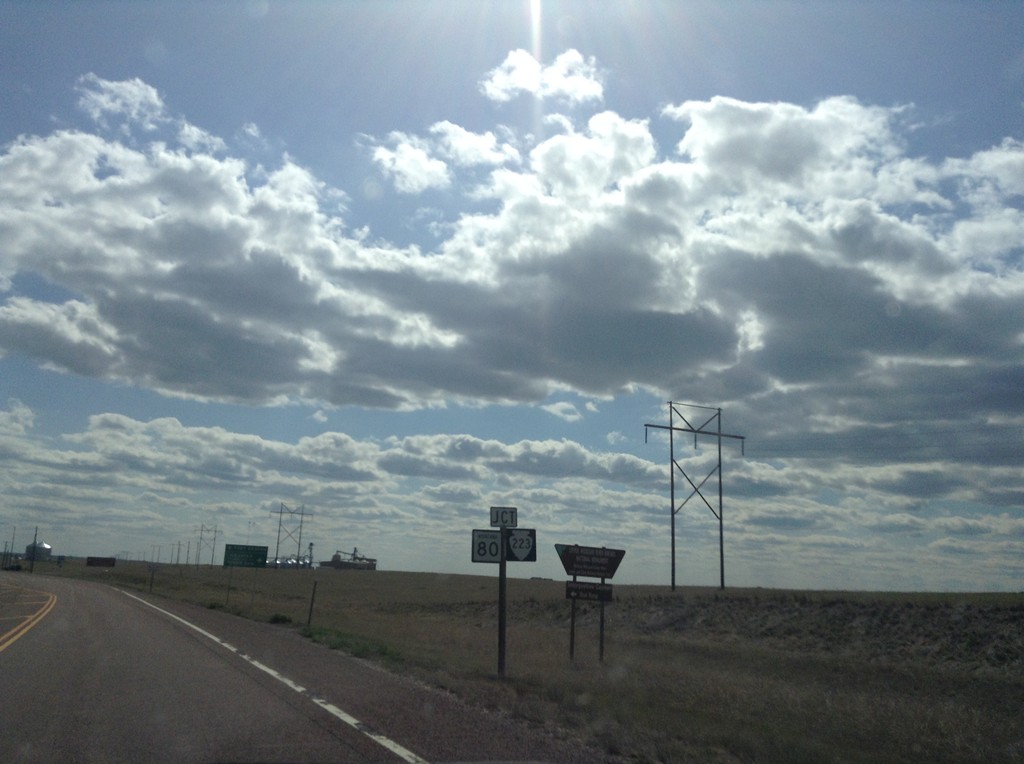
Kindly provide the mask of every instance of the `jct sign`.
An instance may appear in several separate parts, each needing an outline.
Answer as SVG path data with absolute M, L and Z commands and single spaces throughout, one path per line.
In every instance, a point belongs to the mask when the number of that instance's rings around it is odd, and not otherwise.
M 492 506 L 490 509 L 490 523 L 491 527 L 508 527 L 513 528 L 517 526 L 517 507 Z

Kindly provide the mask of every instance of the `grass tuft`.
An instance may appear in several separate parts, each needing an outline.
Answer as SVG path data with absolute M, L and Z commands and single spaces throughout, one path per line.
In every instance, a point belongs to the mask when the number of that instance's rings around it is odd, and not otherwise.
M 394 667 L 404 665 L 406 661 L 401 652 L 386 643 L 331 629 L 319 627 L 303 627 L 300 632 L 306 637 L 333 650 L 339 650 L 359 658 L 384 661 Z

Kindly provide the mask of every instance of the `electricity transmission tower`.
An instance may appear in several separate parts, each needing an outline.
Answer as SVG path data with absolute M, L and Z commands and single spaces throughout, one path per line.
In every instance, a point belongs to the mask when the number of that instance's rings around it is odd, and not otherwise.
M 296 543 L 296 559 L 301 560 L 302 533 L 305 516 L 311 514 L 306 511 L 304 505 L 292 510 L 282 502 L 278 511 L 279 519 L 279 525 L 277 537 L 277 544 L 275 554 L 275 566 L 279 564 L 281 539 L 283 532 L 286 540 L 290 539 Z M 284 519 L 288 516 L 288 526 Z
M 208 526 L 201 524 L 199 531 L 199 535 L 197 544 L 196 567 L 198 568 L 200 564 L 200 555 L 203 548 L 209 547 L 211 554 L 211 565 L 214 565 L 214 560 L 216 543 L 216 539 L 219 532 L 218 526 Z M 204 535 L 208 533 L 212 534 L 212 538 L 208 540 L 204 540 Z
M 719 528 L 720 588 L 725 589 L 722 455 L 722 438 L 740 439 L 742 454 L 746 436 L 722 433 L 720 408 L 668 401 L 669 425 L 645 424 L 645 443 L 649 428 L 667 430 L 669 435 L 670 461 L 671 541 L 671 589 L 676 590 L 676 541 L 675 516 L 694 496 L 698 496 L 718 520 Z M 717 464 L 698 484 L 694 482 L 676 459 L 674 449 L 674 436 L 676 432 L 693 433 L 694 445 L 696 449 L 698 435 L 709 435 L 717 438 Z M 718 493 L 717 510 L 701 491 L 704 485 L 716 472 L 718 476 Z M 679 407 L 714 412 L 706 421 L 695 427 L 679 409 Z M 675 487 L 677 470 L 692 488 L 689 495 L 677 506 Z M 675 426 L 675 420 L 677 416 L 685 426 Z M 714 429 L 707 429 L 714 422 Z

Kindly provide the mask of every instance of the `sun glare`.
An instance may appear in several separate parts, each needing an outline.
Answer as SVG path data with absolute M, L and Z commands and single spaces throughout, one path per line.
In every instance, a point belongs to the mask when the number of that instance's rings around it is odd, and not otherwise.
M 529 0 L 529 4 L 531 39 L 531 53 L 538 62 L 542 62 L 541 37 L 541 19 L 542 13 L 541 0 Z
M 541 0 L 529 0 L 529 12 L 531 55 L 543 67 L 542 44 L 542 5 Z M 543 128 L 543 110 L 541 104 L 542 98 L 536 98 L 534 103 L 533 128 L 535 139 L 540 140 Z

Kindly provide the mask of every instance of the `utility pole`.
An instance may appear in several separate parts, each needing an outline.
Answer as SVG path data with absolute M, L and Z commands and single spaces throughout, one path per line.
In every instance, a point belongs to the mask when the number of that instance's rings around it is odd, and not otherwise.
M 36 526 L 34 532 L 32 548 L 32 553 L 30 556 L 30 573 L 34 572 L 34 564 L 38 551 L 37 539 L 38 535 L 38 526 Z
M 302 533 L 305 516 L 310 515 L 303 504 L 296 509 L 291 509 L 282 502 L 278 511 L 279 523 L 275 553 L 275 565 L 279 565 L 280 555 L 280 546 L 283 532 L 286 538 L 296 542 L 296 560 L 302 559 Z M 291 518 L 298 517 L 298 523 L 296 527 L 294 518 L 289 520 L 289 527 L 285 527 L 285 515 Z
M 686 403 L 676 403 L 669 401 L 669 425 L 645 424 L 645 443 L 649 428 L 667 430 L 669 435 L 670 457 L 671 546 L 671 587 L 674 592 L 676 588 L 676 569 L 675 516 L 692 497 L 698 496 L 718 520 L 719 536 L 720 588 L 725 589 L 724 540 L 722 457 L 722 438 L 738 439 L 741 443 L 741 454 L 743 452 L 746 436 L 722 433 L 721 409 Z M 709 435 L 717 438 L 717 464 L 699 483 L 694 483 L 676 459 L 674 451 L 674 432 L 685 432 L 694 434 L 694 447 L 696 448 L 698 435 Z M 693 489 L 677 508 L 675 497 L 675 474 L 677 470 L 686 480 Z M 718 476 L 718 495 L 717 510 L 705 496 L 701 489 L 716 472 Z M 706 421 L 695 427 L 680 410 L 680 407 L 714 412 Z M 679 417 L 685 426 L 675 426 L 675 417 Z M 715 429 L 707 429 L 713 422 Z
M 211 566 L 214 562 L 213 558 L 215 550 L 216 538 L 218 531 L 217 526 L 206 526 L 202 523 L 199 532 L 199 539 L 197 544 L 196 565 L 197 569 L 200 565 L 200 558 L 204 543 L 209 543 L 211 547 Z M 206 533 L 213 533 L 213 538 L 212 542 L 204 542 L 203 538 Z

